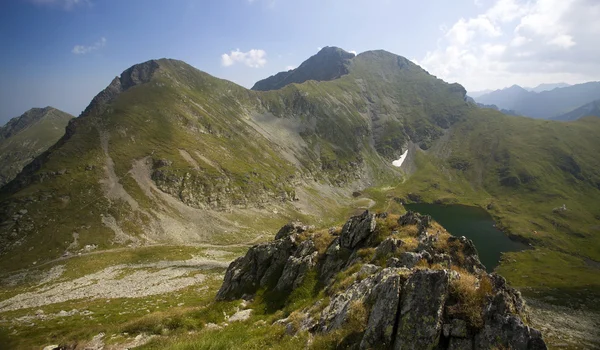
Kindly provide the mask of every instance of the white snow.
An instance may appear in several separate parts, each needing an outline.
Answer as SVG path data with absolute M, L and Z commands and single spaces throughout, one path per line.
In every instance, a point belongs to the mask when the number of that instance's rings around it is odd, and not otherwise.
M 400 157 L 399 159 L 392 162 L 392 165 L 398 167 L 400 167 L 402 165 L 406 158 L 408 154 L 408 150 L 406 150 Z

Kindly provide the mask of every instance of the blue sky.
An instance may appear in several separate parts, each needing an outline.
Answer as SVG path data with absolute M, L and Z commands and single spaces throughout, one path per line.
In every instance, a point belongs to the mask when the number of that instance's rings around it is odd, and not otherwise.
M 430 0 L 426 1 L 378 0 L 230 0 L 209 1 L 173 0 L 5 0 L 0 5 L 0 75 L 0 124 L 32 107 L 53 106 L 76 115 L 116 76 L 131 65 L 151 59 L 165 57 L 180 59 L 215 76 L 249 87 L 257 80 L 298 65 L 323 46 L 338 46 L 347 50 L 361 52 L 372 49 L 384 49 L 411 59 L 445 80 L 459 82 L 471 90 L 509 86 L 513 84 L 534 85 L 544 82 L 566 81 L 572 83 L 599 79 L 598 52 L 594 39 L 600 32 L 595 19 L 600 18 L 600 0 Z M 586 27 L 587 33 L 575 28 L 575 24 Z M 548 19 L 556 24 L 547 29 Z

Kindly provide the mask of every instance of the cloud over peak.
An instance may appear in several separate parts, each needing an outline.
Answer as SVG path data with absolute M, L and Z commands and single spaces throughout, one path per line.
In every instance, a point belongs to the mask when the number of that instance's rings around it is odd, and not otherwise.
M 92 45 L 88 46 L 81 45 L 77 45 L 73 47 L 72 52 L 74 54 L 80 55 L 89 53 L 93 51 L 99 50 L 101 48 L 105 46 L 107 41 L 106 38 L 102 37 L 101 39 L 96 42 Z
M 234 50 L 236 51 L 231 51 L 229 54 L 225 53 L 221 55 L 221 62 L 222 66 L 227 67 L 231 66 L 237 63 L 241 63 L 249 67 L 254 68 L 260 68 L 266 65 L 267 61 L 265 56 L 267 55 L 265 51 L 261 49 L 252 49 L 246 52 L 243 52 L 238 49 Z
M 497 0 L 486 8 L 482 6 L 479 14 L 467 19 L 462 18 L 444 30 L 436 49 L 430 51 L 418 62 L 431 72 L 446 80 L 462 83 L 469 89 L 499 88 L 517 83 L 526 86 L 557 81 L 579 82 L 600 79 L 600 48 L 595 43 L 600 33 L 600 1 L 594 0 Z

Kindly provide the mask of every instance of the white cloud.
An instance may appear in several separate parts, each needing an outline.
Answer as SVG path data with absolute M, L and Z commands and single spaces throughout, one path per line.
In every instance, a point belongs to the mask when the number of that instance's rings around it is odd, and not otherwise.
M 86 5 L 90 6 L 92 4 L 90 0 L 30 0 L 30 2 L 39 5 L 57 6 L 61 7 L 66 10 L 70 10 L 77 6 L 82 5 Z
M 287 71 L 292 70 L 296 68 L 296 66 L 289 65 L 285 67 L 286 72 Z
M 317 47 L 317 51 L 321 51 L 322 49 L 322 47 Z
M 348 51 L 356 56 L 357 55 L 357 51 L 353 50 Z
M 265 51 L 260 49 L 252 49 L 247 52 L 242 52 L 238 49 L 234 50 L 236 51 L 232 51 L 228 54 L 221 54 L 221 62 L 222 66 L 229 67 L 236 63 L 242 63 L 249 67 L 256 68 L 262 67 L 267 63 L 266 56 L 267 55 Z
M 102 37 L 102 38 L 90 46 L 77 45 L 73 47 L 72 52 L 73 53 L 78 55 L 81 54 L 86 54 L 99 49 L 105 46 L 107 41 L 106 38 Z
M 562 81 L 573 83 L 600 79 L 600 47 L 596 44 L 600 31 L 600 0 L 497 0 L 490 6 L 482 6 L 479 13 L 471 18 L 459 20 L 443 32 L 436 49 L 427 52 L 423 58 L 417 61 L 427 70 L 443 79 L 464 84 L 468 90 L 480 90 L 488 88 L 500 88 L 514 84 L 533 86 L 540 83 Z

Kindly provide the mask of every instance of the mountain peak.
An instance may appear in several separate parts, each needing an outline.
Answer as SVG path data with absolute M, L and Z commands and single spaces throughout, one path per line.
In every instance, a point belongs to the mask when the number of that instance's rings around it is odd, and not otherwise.
M 258 81 L 252 88 L 252 90 L 265 91 L 279 89 L 289 84 L 295 83 L 299 84 L 309 80 L 324 81 L 333 80 L 347 74 L 350 61 L 355 55 L 337 47 L 330 46 L 322 48 L 317 54 L 312 56 L 301 64 L 298 68 L 285 72 L 281 72 L 263 80 Z
M 155 59 L 134 65 L 122 72 L 120 76 L 114 78 L 107 88 L 106 88 L 94 97 L 86 109 L 81 113 L 80 117 L 89 115 L 93 113 L 99 114 L 104 110 L 106 105 L 115 99 L 118 95 L 134 86 L 143 84 L 149 82 L 152 78 L 155 72 L 159 69 L 160 65 L 159 63 L 167 61 L 167 59 L 153 60 Z

